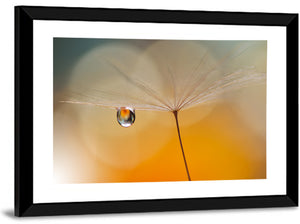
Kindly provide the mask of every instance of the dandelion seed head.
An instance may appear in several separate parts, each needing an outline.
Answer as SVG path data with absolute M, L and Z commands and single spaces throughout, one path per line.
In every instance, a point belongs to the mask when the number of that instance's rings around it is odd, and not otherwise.
M 178 111 L 189 108 L 218 99 L 225 92 L 242 88 L 250 84 L 262 82 L 265 80 L 265 72 L 259 72 L 253 67 L 233 68 L 237 63 L 241 64 L 241 60 L 236 60 L 240 55 L 244 56 L 244 52 L 246 48 L 238 48 L 231 52 L 222 53 L 221 56 L 212 51 L 211 49 L 196 41 L 160 40 L 162 41 L 153 41 L 146 47 L 141 48 L 137 45 L 131 44 L 116 43 L 99 47 L 94 49 L 81 58 L 73 70 L 73 77 L 66 94 L 67 96 L 63 102 L 101 106 L 110 108 L 129 107 L 138 110 L 171 111 Z

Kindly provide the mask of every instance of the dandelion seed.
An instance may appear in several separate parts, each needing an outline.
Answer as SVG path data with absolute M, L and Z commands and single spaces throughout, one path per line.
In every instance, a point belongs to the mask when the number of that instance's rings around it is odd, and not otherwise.
M 74 80 L 68 93 L 66 99 L 60 102 L 79 104 L 92 105 L 117 109 L 117 119 L 120 125 L 124 127 L 130 127 L 136 119 L 135 114 L 135 110 L 142 110 L 163 111 L 170 112 L 174 115 L 178 137 L 188 180 L 191 180 L 191 177 L 180 133 L 180 128 L 178 116 L 179 112 L 185 109 L 190 108 L 203 103 L 207 103 L 217 99 L 225 93 L 256 83 L 261 83 L 265 81 L 265 73 L 256 71 L 255 67 L 251 66 L 243 67 L 228 71 L 227 67 L 239 56 L 245 53 L 248 48 L 242 47 L 234 49 L 217 58 L 211 53 L 209 49 L 196 42 L 190 41 L 166 41 L 157 41 L 145 49 L 140 49 L 133 46 L 117 45 L 96 49 L 83 58 L 78 64 L 74 72 Z

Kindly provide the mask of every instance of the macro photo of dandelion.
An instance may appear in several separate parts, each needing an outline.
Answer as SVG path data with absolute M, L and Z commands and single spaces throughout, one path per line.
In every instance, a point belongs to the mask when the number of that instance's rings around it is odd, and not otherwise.
M 59 183 L 98 183 L 131 182 L 183 181 L 254 179 L 266 179 L 266 102 L 267 40 L 150 40 L 116 39 L 64 38 L 53 38 L 54 82 L 54 137 L 53 160 L 55 180 Z

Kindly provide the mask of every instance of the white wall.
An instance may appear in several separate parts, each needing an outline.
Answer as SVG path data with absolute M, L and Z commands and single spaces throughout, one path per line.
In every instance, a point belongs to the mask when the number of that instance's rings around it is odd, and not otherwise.
M 227 11 L 277 12 L 299 13 L 300 8 L 299 0 L 272 1 L 252 0 L 245 1 L 237 0 L 218 0 L 201 1 L 183 0 L 179 1 L 175 0 L 162 1 L 116 0 L 81 0 L 74 0 L 70 1 L 64 0 L 41 1 L 35 0 L 2 0 L 0 4 L 1 27 L 0 55 L 1 59 L 0 82 L 0 100 L 1 104 L 0 129 L 1 146 L 0 155 L 1 186 L 0 195 L 0 223 L 14 223 L 22 220 L 31 223 L 47 222 L 62 223 L 91 223 L 95 222 L 102 223 L 198 223 L 261 223 L 265 222 L 270 223 L 298 223 L 300 219 L 300 210 L 296 208 L 254 209 L 237 210 L 180 212 L 158 213 L 131 214 L 80 216 L 51 217 L 37 218 L 24 218 L 22 219 L 13 217 L 14 190 L 13 186 L 14 170 L 14 128 L 13 124 L 14 120 L 14 97 L 13 93 L 14 89 L 14 13 L 13 5 L 20 5 L 76 6 L 97 7 L 124 8 L 138 8 L 173 9 Z

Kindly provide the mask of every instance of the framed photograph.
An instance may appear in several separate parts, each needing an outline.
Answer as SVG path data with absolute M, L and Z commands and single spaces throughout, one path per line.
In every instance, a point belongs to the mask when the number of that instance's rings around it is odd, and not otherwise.
M 25 216 L 174 211 L 212 209 L 255 208 L 298 206 L 298 14 L 155 10 L 16 6 L 15 11 L 15 216 Z

